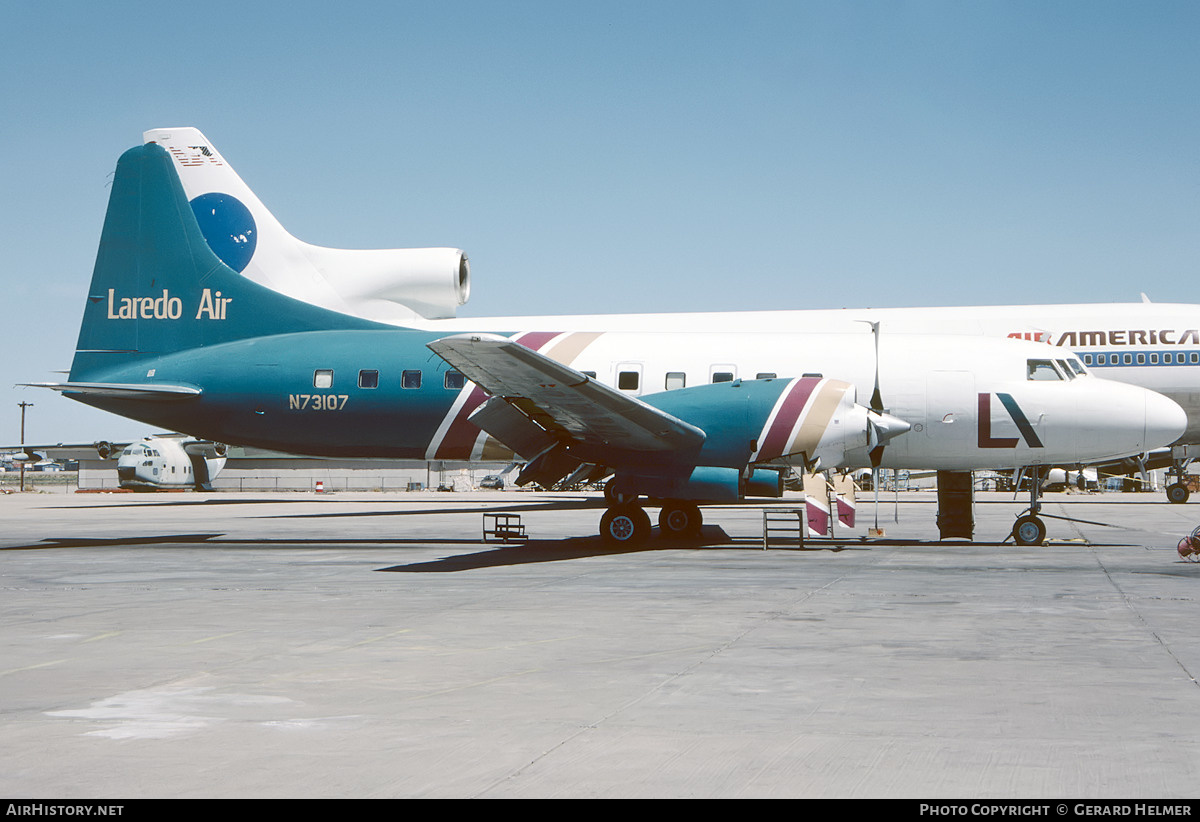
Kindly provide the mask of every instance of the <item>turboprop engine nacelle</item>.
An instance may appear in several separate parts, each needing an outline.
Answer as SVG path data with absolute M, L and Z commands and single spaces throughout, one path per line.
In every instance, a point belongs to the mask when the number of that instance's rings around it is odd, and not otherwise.
M 894 416 L 868 408 L 856 402 L 856 390 L 852 384 L 839 380 L 808 377 L 792 380 L 778 398 L 756 442 L 758 447 L 749 461 L 756 464 L 783 464 L 808 470 L 862 467 L 870 462 L 869 452 L 887 441 L 910 430 L 910 424 Z
M 618 471 L 615 489 L 623 494 L 691 500 L 734 501 L 746 495 L 779 496 L 782 489 L 779 468 L 795 467 L 806 470 L 869 466 L 871 450 L 908 431 L 910 424 L 894 416 L 872 410 L 856 402 L 854 386 L 841 380 L 808 377 L 786 380 L 739 381 L 687 388 L 644 397 L 643 401 L 687 421 L 705 432 L 705 441 L 686 471 L 671 472 L 661 465 Z

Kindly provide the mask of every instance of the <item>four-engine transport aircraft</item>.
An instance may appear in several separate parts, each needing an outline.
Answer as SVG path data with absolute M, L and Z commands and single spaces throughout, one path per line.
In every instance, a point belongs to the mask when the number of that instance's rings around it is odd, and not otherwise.
M 830 469 L 870 467 L 968 470 L 1090 463 L 1143 452 L 1177 440 L 1187 421 L 1178 404 L 1150 390 L 1097 378 L 1072 354 L 1029 341 L 896 334 L 859 324 L 851 331 L 829 333 L 652 331 L 563 326 L 547 320 L 473 320 L 467 334 L 391 326 L 292 299 L 239 275 L 209 248 L 167 149 L 147 143 L 124 153 L 118 163 L 69 381 L 44 385 L 89 405 L 206 439 L 315 455 L 442 459 L 492 458 L 511 451 L 529 460 L 521 480 L 547 483 L 580 471 L 613 473 L 611 506 L 602 519 L 602 535 L 612 541 L 636 539 L 649 530 L 649 519 L 636 501 L 643 495 L 661 505 L 660 527 L 686 535 L 700 526 L 698 502 L 781 495 L 781 471 L 791 466 Z M 1014 528 L 1021 542 L 1040 542 L 1046 530 L 1037 517 L 1027 517 Z M 649 385 L 672 389 L 643 394 Z
M 781 311 L 692 314 L 502 318 L 491 321 L 493 326 L 543 332 L 568 328 L 592 333 L 652 329 L 663 332 L 788 332 L 793 329 L 853 331 L 860 322 L 874 323 L 886 333 L 929 333 L 1021 338 L 1051 345 L 1041 357 L 1060 361 L 1076 351 L 1085 365 L 1108 378 L 1150 388 L 1175 400 L 1186 410 L 1189 425 L 1174 449 L 1163 449 L 1151 458 L 1130 460 L 1123 468 L 1171 466 L 1168 500 L 1185 503 L 1189 495 L 1182 474 L 1188 460 L 1187 445 L 1200 444 L 1200 305 L 1143 303 Z M 457 249 L 336 250 L 311 246 L 291 236 L 198 129 L 187 127 L 146 131 L 143 140 L 160 144 L 170 153 L 209 245 L 230 267 L 256 282 L 312 304 L 382 322 L 432 330 L 474 330 L 480 321 L 451 319 L 470 294 L 469 270 L 465 254 Z M 750 375 L 731 366 L 731 356 L 715 355 L 710 374 L 679 371 L 677 359 L 655 372 L 638 352 L 627 356 L 626 366 L 641 370 L 636 396 L 719 377 Z M 605 368 L 602 380 L 620 379 Z

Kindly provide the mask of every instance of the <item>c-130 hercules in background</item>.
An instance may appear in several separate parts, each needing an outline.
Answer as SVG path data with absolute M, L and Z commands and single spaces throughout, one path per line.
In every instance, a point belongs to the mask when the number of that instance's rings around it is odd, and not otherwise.
M 289 298 L 234 272 L 210 228 L 207 241 L 196 216 L 221 217 L 237 198 L 187 198 L 176 170 L 180 155 L 152 142 L 127 151 L 119 161 L 75 356 L 67 383 L 46 384 L 83 403 L 206 439 L 316 455 L 440 459 L 493 458 L 512 451 L 529 462 L 520 480 L 549 484 L 570 474 L 611 475 L 612 505 L 601 521 L 602 536 L 614 542 L 639 538 L 650 524 L 636 500 L 644 495 L 661 506 L 660 527 L 685 534 L 699 530 L 698 502 L 780 495 L 782 469 L 918 468 L 961 471 L 1091 463 L 1149 451 L 1177 440 L 1188 422 L 1178 404 L 1149 390 L 1096 378 L 1071 354 L 1031 342 L 902 334 L 858 324 L 841 331 L 799 333 L 760 324 L 751 332 L 747 315 L 665 315 L 581 318 L 417 319 L 397 327 Z M 252 225 L 229 235 L 245 269 L 259 238 Z M 1034 516 L 1015 529 L 1021 541 L 1040 542 L 1045 528 Z M 325 250 L 327 263 L 371 253 Z M 465 262 L 451 272 L 458 286 L 466 286 Z M 367 280 L 387 282 L 386 264 Z M 703 331 L 702 317 L 721 320 Z

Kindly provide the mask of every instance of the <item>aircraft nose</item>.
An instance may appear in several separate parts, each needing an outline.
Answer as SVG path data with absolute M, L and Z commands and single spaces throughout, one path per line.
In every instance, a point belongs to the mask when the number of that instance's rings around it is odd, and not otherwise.
M 1182 407 L 1170 398 L 1152 391 L 1145 391 L 1145 441 L 1147 450 L 1172 444 L 1182 436 L 1187 426 L 1187 416 Z

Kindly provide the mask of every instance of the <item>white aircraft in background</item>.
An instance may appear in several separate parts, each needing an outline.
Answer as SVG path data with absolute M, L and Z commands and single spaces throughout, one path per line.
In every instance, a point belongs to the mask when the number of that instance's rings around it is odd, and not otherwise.
M 119 487 L 132 490 L 160 490 L 186 488 L 211 491 L 211 483 L 225 466 L 226 445 L 175 434 L 162 434 L 131 443 L 117 443 L 102 441 L 93 443 L 26 446 L 23 453 L 16 453 L 14 461 L 41 463 L 62 460 L 83 459 L 85 455 L 95 454 L 102 460 L 116 459 Z
M 56 461 L 37 449 L 30 447 L 10 449 L 0 453 L 0 465 L 5 470 L 16 470 L 19 466 L 33 469 L 43 466 L 54 464 Z
M 1045 343 L 1049 360 L 1075 352 L 1097 375 L 1151 389 L 1173 399 L 1187 412 L 1187 429 L 1174 445 L 1132 463 L 1143 468 L 1170 466 L 1169 501 L 1180 503 L 1189 499 L 1182 472 L 1191 460 L 1187 447 L 1200 444 L 1200 305 L 1153 303 L 1144 298 L 1139 303 L 952 307 L 488 318 L 488 325 L 540 332 L 568 328 L 578 332 L 629 332 L 652 328 L 660 332 L 732 333 L 810 331 L 845 331 L 865 322 L 886 333 L 1013 337 Z M 469 271 L 465 254 L 456 249 L 335 250 L 314 247 L 291 237 L 199 130 L 189 127 L 146 131 L 143 140 L 158 143 L 171 153 L 188 199 L 202 216 L 201 227 L 216 255 L 248 278 L 301 300 L 338 312 L 406 327 L 452 332 L 478 329 L 480 320 L 454 319 L 456 308 L 469 297 Z M 677 371 L 645 375 L 634 396 L 683 386 Z M 714 362 L 710 375 L 687 373 L 685 384 L 745 376 Z M 615 385 L 623 364 L 596 370 Z
M 181 488 L 192 488 L 196 490 L 212 490 L 211 483 L 226 465 L 225 445 L 176 435 L 151 437 L 125 445 L 117 459 L 119 487 L 137 490 L 157 490 Z M 96 448 L 103 454 L 103 443 Z

